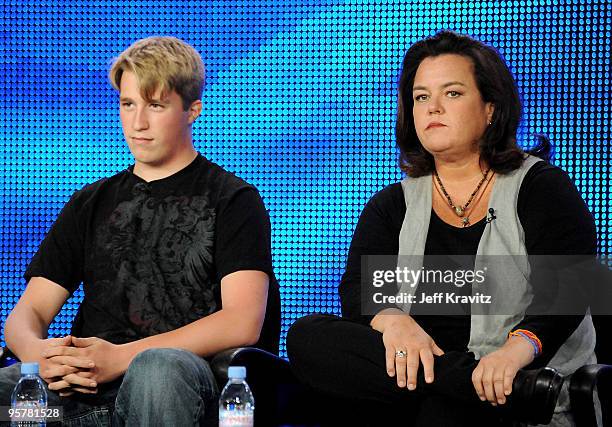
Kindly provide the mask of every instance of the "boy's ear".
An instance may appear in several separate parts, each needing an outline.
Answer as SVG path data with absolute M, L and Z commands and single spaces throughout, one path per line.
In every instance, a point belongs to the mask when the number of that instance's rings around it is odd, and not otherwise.
M 201 100 L 197 100 L 193 102 L 192 103 L 188 109 L 189 113 L 189 122 L 190 124 L 194 123 L 197 118 L 198 118 L 202 111 L 202 104 Z

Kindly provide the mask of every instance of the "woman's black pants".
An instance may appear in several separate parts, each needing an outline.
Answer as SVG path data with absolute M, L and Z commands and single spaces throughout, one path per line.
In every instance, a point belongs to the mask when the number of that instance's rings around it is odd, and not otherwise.
M 386 371 L 385 352 L 381 334 L 370 327 L 330 315 L 315 314 L 298 319 L 291 327 L 287 336 L 287 349 L 293 372 L 299 380 L 320 395 L 320 411 L 330 424 L 341 425 L 393 425 L 426 427 L 433 426 L 494 426 L 506 424 L 500 416 L 500 412 L 489 403 L 480 401 L 471 382 L 471 375 L 478 362 L 471 353 L 451 351 L 441 356 L 434 356 L 434 383 L 425 384 L 422 367 L 418 370 L 417 389 L 413 391 L 398 387 L 395 377 L 389 377 Z

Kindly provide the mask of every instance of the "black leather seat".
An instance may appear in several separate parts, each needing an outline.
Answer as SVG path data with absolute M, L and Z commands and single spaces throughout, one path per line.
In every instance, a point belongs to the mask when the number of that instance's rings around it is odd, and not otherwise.
M 612 365 L 597 364 L 595 365 L 587 365 L 580 368 L 572 375 L 570 383 L 570 398 L 572 410 L 577 427 L 588 427 L 600 425 L 607 426 L 612 426 Z M 601 424 L 598 424 L 596 413 L 596 399 L 599 399 L 602 415 Z

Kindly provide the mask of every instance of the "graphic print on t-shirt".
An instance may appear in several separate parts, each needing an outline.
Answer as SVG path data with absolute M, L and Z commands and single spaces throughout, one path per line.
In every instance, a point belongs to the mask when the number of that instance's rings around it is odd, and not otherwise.
M 106 265 L 107 271 L 103 280 L 96 281 L 90 289 L 96 297 L 91 299 L 101 305 L 123 301 L 126 306 L 120 312 L 125 313 L 134 331 L 125 331 L 128 335 L 147 336 L 172 330 L 212 313 L 218 309 L 215 297 L 219 285 L 210 274 L 214 272 L 213 257 L 215 230 L 215 210 L 208 207 L 207 199 L 202 196 L 179 196 L 155 197 L 150 194 L 145 184 L 137 184 L 133 190 L 133 199 L 119 203 L 96 236 L 96 252 L 105 256 L 97 258 Z

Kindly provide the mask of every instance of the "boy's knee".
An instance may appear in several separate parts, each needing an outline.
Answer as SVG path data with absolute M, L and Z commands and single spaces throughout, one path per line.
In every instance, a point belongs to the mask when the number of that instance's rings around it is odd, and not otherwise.
M 129 365 L 124 382 L 141 387 L 167 390 L 175 388 L 179 389 L 186 386 L 199 384 L 200 390 L 205 389 L 216 390 L 216 383 L 212 371 L 207 361 L 186 350 L 167 348 L 149 349 L 138 354 Z

